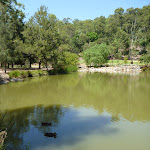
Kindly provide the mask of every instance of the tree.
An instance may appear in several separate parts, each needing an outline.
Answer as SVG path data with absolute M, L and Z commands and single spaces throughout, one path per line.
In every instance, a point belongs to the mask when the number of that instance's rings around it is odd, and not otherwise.
M 83 46 L 84 44 L 87 40 L 87 35 L 79 31 L 76 31 L 76 32 L 72 40 L 72 44 L 74 48 L 77 48 L 77 53 L 82 51 L 83 50 Z
M 55 15 L 51 14 L 48 14 L 48 11 L 46 7 L 45 6 L 41 6 L 40 8 L 34 15 L 30 20 L 26 29 L 24 32 L 26 48 L 26 52 L 31 56 L 35 57 L 37 61 L 39 64 L 39 70 L 41 67 L 41 63 L 45 63 L 44 64 L 47 68 L 47 64 L 48 60 L 50 63 L 51 59 L 51 51 L 55 50 L 59 45 L 59 34 L 57 33 L 57 29 L 55 25 L 57 23 L 57 19 Z
M 95 18 L 93 23 L 94 27 L 94 32 L 96 32 L 100 38 L 104 38 L 106 35 L 105 27 L 106 25 L 106 18 L 102 16 L 99 18 Z
M 122 49 L 123 54 L 125 54 L 126 50 L 129 46 L 130 37 L 129 36 L 127 33 L 118 27 L 118 30 L 114 37 L 114 40 L 110 45 L 114 47 L 114 49 L 113 54 L 116 55 L 120 49 L 121 51 Z
M 124 22 L 124 18 L 123 13 L 124 15 L 124 9 L 123 8 L 119 8 L 115 10 L 115 11 L 116 25 L 121 28 L 122 28 Z
M 87 35 L 87 43 L 88 41 L 90 46 L 90 42 L 93 42 L 97 40 L 98 38 L 98 34 L 95 32 L 88 32 Z
M 108 46 L 105 44 L 99 44 L 101 45 L 96 45 L 86 50 L 83 55 L 84 58 L 86 63 L 88 64 L 86 65 L 91 65 L 98 66 L 106 63 L 108 59 L 110 49 L 109 46 Z
M 77 65 L 79 58 L 78 60 L 78 55 L 70 52 L 62 51 L 55 50 L 54 52 L 53 50 L 53 66 L 54 70 L 57 70 L 56 74 L 57 73 L 67 73 L 77 71 Z
M 6 64 L 11 61 L 12 62 L 14 62 L 15 61 L 14 48 L 15 50 L 13 41 L 16 37 L 17 36 L 21 35 L 21 33 L 23 25 L 23 21 L 24 15 L 22 11 L 16 8 L 23 6 L 15 0 L 7 0 L 5 1 L 0 1 L 0 59 L 5 65 L 5 73 L 6 71 Z

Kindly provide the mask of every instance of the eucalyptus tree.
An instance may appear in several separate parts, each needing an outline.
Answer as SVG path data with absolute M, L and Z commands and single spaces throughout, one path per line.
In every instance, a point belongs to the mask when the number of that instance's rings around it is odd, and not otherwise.
M 106 30 L 105 32 L 106 28 L 105 29 L 106 24 L 106 18 L 102 16 L 100 17 L 95 18 L 93 24 L 94 28 L 94 32 L 96 32 L 99 36 L 99 38 L 104 38 L 106 34 Z
M 116 14 L 114 14 L 116 21 L 116 26 L 122 28 L 122 27 L 124 23 L 124 9 L 123 8 L 119 8 L 115 10 L 114 13 Z
M 86 34 L 79 31 L 76 31 L 76 32 L 73 38 L 72 39 L 72 44 L 74 48 L 75 50 L 76 48 L 76 53 L 78 53 L 82 51 L 83 49 L 83 45 L 86 43 L 87 39 L 87 35 Z
M 30 20 L 33 26 L 32 27 L 34 34 L 32 35 L 34 39 L 33 46 L 33 52 L 39 64 L 39 68 L 40 70 L 41 66 L 42 61 L 47 67 L 47 62 L 50 61 L 51 57 L 51 55 L 52 51 L 58 47 L 59 43 L 59 35 L 57 31 L 56 24 L 58 20 L 57 20 L 56 16 L 52 14 L 48 14 L 48 10 L 45 6 L 41 6 L 39 10 L 34 14 Z
M 18 8 L 22 6 L 22 5 L 15 0 L 1 0 L 0 3 L 0 58 L 1 62 L 5 64 L 5 73 L 6 71 L 6 64 L 10 62 L 14 62 L 15 60 L 14 50 L 15 50 L 14 46 L 14 42 L 12 41 L 17 37 L 15 36 L 21 35 L 21 32 L 23 28 L 23 20 L 24 16 L 23 12 Z

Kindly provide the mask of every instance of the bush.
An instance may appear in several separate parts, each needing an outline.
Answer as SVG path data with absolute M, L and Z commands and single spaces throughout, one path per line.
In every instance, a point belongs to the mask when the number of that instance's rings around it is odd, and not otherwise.
M 105 64 L 107 62 L 110 50 L 109 46 L 108 46 L 105 44 L 99 44 L 101 45 L 96 45 L 88 49 L 83 53 L 83 57 L 87 65 L 91 65 L 98 66 Z
M 20 78 L 21 76 L 21 72 L 17 70 L 15 71 L 11 71 L 13 72 L 8 73 L 10 78 Z
M 124 63 L 127 64 L 127 62 L 128 58 L 126 56 L 124 59 Z
M 69 65 L 71 66 L 67 66 L 63 69 L 65 69 L 67 73 L 74 72 L 76 72 L 78 69 L 79 68 L 75 65 Z
M 40 75 L 39 74 L 38 70 L 34 71 L 30 71 L 30 72 L 32 76 L 32 77 L 36 77 Z
M 76 72 L 78 69 L 79 68 L 75 65 L 69 65 L 71 66 L 67 66 L 58 68 L 54 68 L 54 69 L 47 72 L 49 75 L 53 75 L 62 74 L 67 74 L 72 72 Z
M 39 76 L 48 75 L 48 72 L 46 71 L 41 70 L 29 71 L 21 71 L 15 70 L 17 71 L 13 71 L 9 73 L 8 73 L 10 78 L 21 78 L 34 77 Z
M 22 71 L 21 74 L 22 79 L 23 78 L 27 78 L 28 76 L 28 75 L 27 71 Z
M 64 74 L 77 71 L 78 67 L 77 69 L 78 60 L 79 61 L 78 57 L 79 58 L 77 54 L 72 53 L 64 51 L 65 52 L 57 52 L 55 53 L 56 57 L 53 67 L 54 69 L 51 71 L 49 71 L 49 74 Z
M 143 55 L 140 59 L 140 61 L 144 63 L 146 65 L 148 65 L 150 62 L 150 54 L 145 54 L 147 55 Z
M 145 72 L 150 72 L 150 66 L 144 66 L 143 68 L 142 66 L 142 71 Z

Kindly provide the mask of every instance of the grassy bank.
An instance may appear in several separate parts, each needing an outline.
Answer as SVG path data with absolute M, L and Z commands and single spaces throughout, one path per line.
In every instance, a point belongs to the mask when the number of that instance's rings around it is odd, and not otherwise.
M 105 64 L 109 66 L 122 65 L 130 65 L 131 64 L 131 60 L 107 60 L 109 61 Z M 143 66 L 146 64 L 139 62 L 141 61 L 135 60 L 133 60 L 133 64 L 136 65 Z M 85 62 L 82 58 L 80 61 L 79 59 L 79 64 L 85 64 Z
M 130 65 L 131 64 L 131 60 L 108 60 L 107 64 L 111 66 L 117 65 L 121 64 L 119 65 Z M 144 64 L 145 63 L 141 63 L 141 62 L 137 60 L 133 60 L 133 64 L 136 65 L 143 66 Z
M 40 70 L 36 70 L 30 71 L 29 69 L 29 71 L 15 70 L 16 71 L 12 71 L 8 73 L 9 75 L 9 77 L 10 79 L 15 78 L 23 78 L 32 77 L 36 77 L 41 76 L 48 75 L 48 72 L 46 71 Z
M 63 74 L 67 74 L 72 72 L 76 72 L 78 69 L 78 67 L 74 65 L 70 66 L 67 66 L 62 68 L 58 68 L 46 71 L 44 70 L 15 70 L 8 73 L 10 79 L 15 78 L 21 78 L 34 77 L 43 76 L 50 75 Z

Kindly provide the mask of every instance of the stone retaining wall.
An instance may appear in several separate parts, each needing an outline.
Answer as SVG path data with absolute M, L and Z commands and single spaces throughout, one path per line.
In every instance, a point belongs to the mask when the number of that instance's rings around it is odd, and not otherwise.
M 95 67 L 87 68 L 88 67 L 81 68 L 77 71 L 81 72 L 95 72 L 108 73 L 112 73 L 127 74 L 138 74 L 142 71 L 138 65 L 127 65 L 125 66 L 121 65 L 123 66 L 108 67 L 94 68 Z

